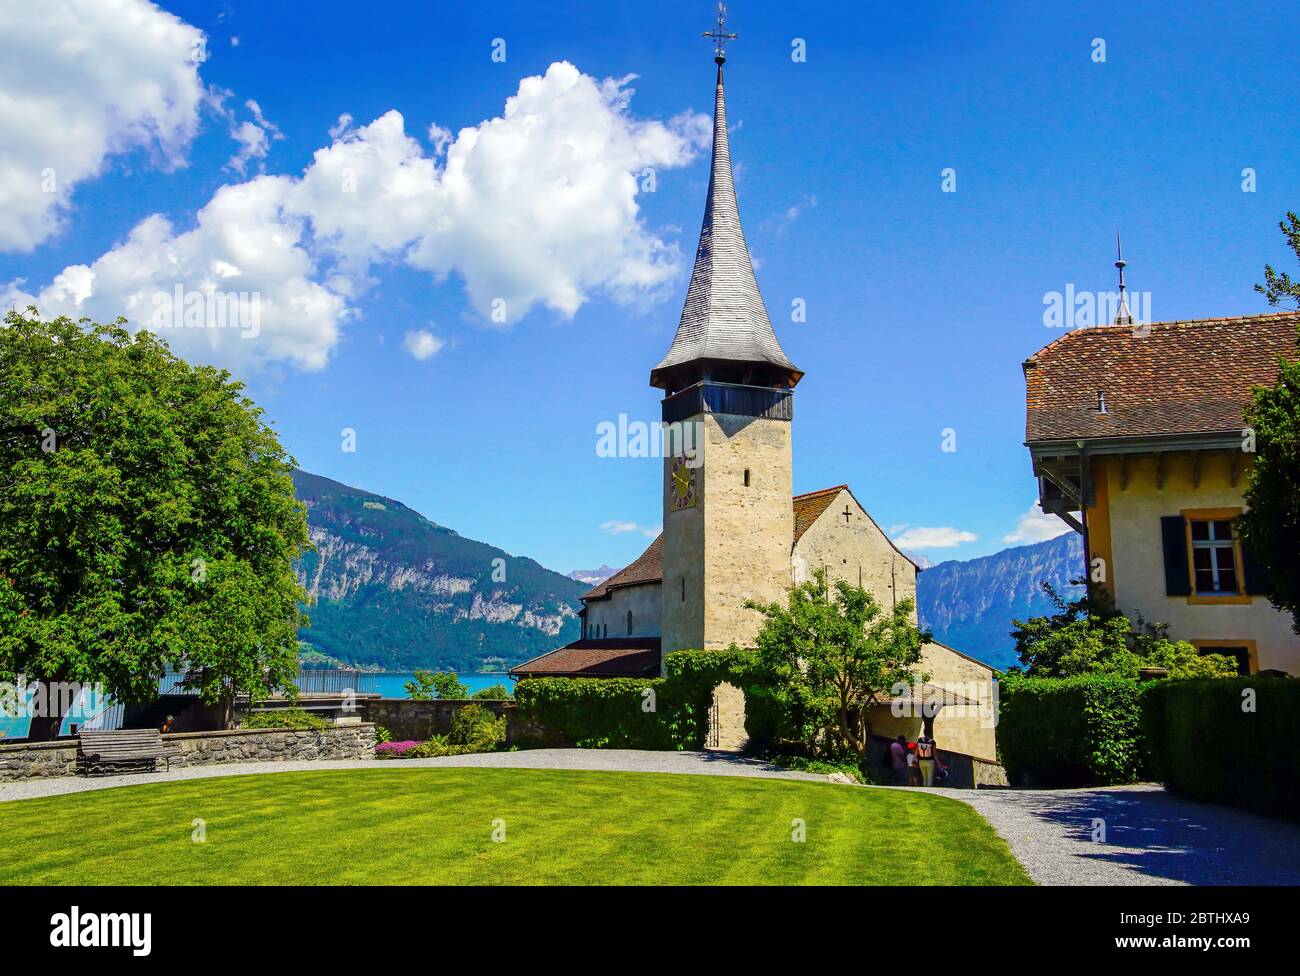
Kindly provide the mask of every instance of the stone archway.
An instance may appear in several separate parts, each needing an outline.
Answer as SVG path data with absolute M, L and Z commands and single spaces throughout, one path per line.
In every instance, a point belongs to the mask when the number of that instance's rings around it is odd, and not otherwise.
M 745 729 L 745 700 L 743 690 L 725 681 L 714 689 L 709 717 L 709 727 L 706 739 L 706 748 L 713 751 L 739 752 L 744 749 L 748 741 Z

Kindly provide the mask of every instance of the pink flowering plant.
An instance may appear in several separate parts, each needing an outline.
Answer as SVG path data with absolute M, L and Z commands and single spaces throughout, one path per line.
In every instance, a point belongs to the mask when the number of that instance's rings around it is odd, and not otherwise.
M 412 740 L 379 743 L 375 747 L 376 758 L 389 759 L 404 758 L 408 752 L 414 749 L 422 743 Z

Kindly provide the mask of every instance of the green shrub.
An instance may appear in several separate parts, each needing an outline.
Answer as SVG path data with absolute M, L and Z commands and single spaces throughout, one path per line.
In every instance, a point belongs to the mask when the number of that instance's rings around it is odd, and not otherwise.
M 476 752 L 491 751 L 506 740 L 506 720 L 503 716 L 499 718 L 486 708 L 480 705 L 466 705 L 453 716 L 450 730 L 446 741 L 453 746 L 467 746 Z
M 468 689 L 452 672 L 431 672 L 427 670 L 416 670 L 413 675 L 413 680 L 405 683 L 404 687 L 410 699 L 415 700 L 447 699 L 460 700 L 470 697 Z
M 521 716 L 544 727 L 553 741 L 585 748 L 633 748 L 663 750 L 702 749 L 707 737 L 713 689 L 727 681 L 745 691 L 747 716 L 751 714 L 749 703 L 756 659 L 752 653 L 734 650 L 722 651 L 687 650 L 670 653 L 665 660 L 665 678 L 538 678 L 522 680 L 515 690 Z
M 664 683 L 662 679 L 586 678 L 533 678 L 520 681 L 516 689 L 516 698 L 521 714 L 529 720 L 538 723 L 560 742 L 583 748 L 620 748 L 669 749 L 673 747 L 663 716 L 657 710 Z M 654 693 L 656 712 L 645 711 L 647 689 Z
M 240 729 L 266 729 L 323 730 L 329 727 L 329 723 L 319 717 L 299 708 L 255 712 L 240 722 Z
M 871 784 L 871 778 L 862 770 L 858 764 L 851 761 L 834 761 L 797 755 L 778 755 L 771 758 L 773 763 L 787 769 L 826 775 L 838 772 L 846 775 L 855 782 L 862 784 Z
M 1014 786 L 1073 786 L 1093 783 L 1116 784 L 1137 781 L 1143 770 L 1140 718 L 1140 684 L 1134 680 L 1108 675 L 1083 675 L 1067 678 L 1030 678 L 1010 673 L 1000 681 L 1000 707 L 997 734 L 999 756 Z
M 510 700 L 514 697 L 512 692 L 507 686 L 502 683 L 498 683 L 479 690 L 470 697 L 475 700 Z
M 1141 698 L 1142 730 L 1146 740 L 1149 774 L 1173 791 L 1198 800 L 1227 804 L 1291 820 L 1300 820 L 1300 755 L 1295 746 L 1300 737 L 1300 683 L 1292 679 L 1245 676 L 1238 678 L 1154 682 L 1144 687 Z M 1247 710 L 1248 692 L 1253 692 L 1253 710 Z
M 379 725 L 375 725 L 375 743 L 378 745 L 392 741 L 392 736 L 390 731 L 386 727 Z

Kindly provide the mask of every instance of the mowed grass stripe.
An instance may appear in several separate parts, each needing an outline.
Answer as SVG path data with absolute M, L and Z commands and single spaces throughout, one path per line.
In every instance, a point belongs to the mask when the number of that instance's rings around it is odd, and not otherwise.
M 1027 884 L 1027 876 L 986 822 L 965 804 L 935 796 L 787 780 L 609 772 L 451 768 L 429 769 L 382 768 L 240 776 L 151 784 L 0 804 L 0 884 Z M 493 820 L 504 820 L 506 841 L 492 842 Z M 205 822 L 206 842 L 191 840 L 196 818 Z M 792 841 L 795 818 L 805 823 L 806 841 Z

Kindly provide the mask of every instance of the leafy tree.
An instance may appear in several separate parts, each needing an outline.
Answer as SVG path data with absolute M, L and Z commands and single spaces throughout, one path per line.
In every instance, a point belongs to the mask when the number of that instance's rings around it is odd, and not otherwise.
M 1252 558 L 1264 569 L 1265 594 L 1277 608 L 1292 613 L 1294 630 L 1300 635 L 1300 359 L 1282 360 L 1276 386 L 1256 388 L 1254 400 L 1245 413 L 1246 423 L 1254 432 L 1256 449 L 1245 492 L 1246 510 L 1238 521 L 1242 539 Z
M 809 751 L 835 755 L 850 751 L 865 763 L 870 731 L 870 707 L 888 702 L 896 685 L 917 686 L 929 678 L 917 670 L 923 644 L 930 639 L 911 622 L 915 603 L 906 599 L 887 612 L 867 590 L 841 580 L 828 589 L 824 572 L 818 569 L 812 579 L 791 589 L 786 605 L 748 601 L 745 607 L 761 612 L 766 619 L 756 641 L 762 680 L 797 723 L 800 735 Z
M 1255 284 L 1255 290 L 1264 295 L 1271 306 L 1277 306 L 1287 301 L 1295 303 L 1300 308 L 1300 281 L 1294 281 L 1284 272 L 1277 272 L 1271 265 L 1265 264 L 1265 281 L 1263 285 Z M 1278 224 L 1291 249 L 1300 259 L 1300 216 L 1293 212 L 1288 212 L 1285 219 Z
M 513 694 L 511 690 L 502 683 L 498 683 L 479 690 L 472 695 L 472 698 L 476 700 L 507 700 L 513 698 Z
M 158 678 L 169 668 L 186 670 L 207 704 L 222 703 L 228 720 L 236 694 L 257 700 L 280 688 L 292 693 L 303 592 L 292 563 L 309 546 L 304 508 L 295 499 L 289 473 L 294 465 L 254 405 L 225 371 L 188 365 L 149 333 L 66 318 L 43 321 L 31 310 L 8 313 L 0 330 L 0 672 L 44 682 L 100 683 L 118 700 L 141 701 L 156 695 Z M 29 738 L 43 740 L 56 737 L 63 714 L 33 717 Z
M 1226 677 L 1238 674 L 1236 661 L 1226 655 L 1202 655 L 1193 644 L 1168 639 L 1168 624 L 1149 625 L 1140 620 L 1137 625 L 1116 608 L 1095 606 L 1087 595 L 1068 603 L 1049 582 L 1042 582 L 1042 588 L 1056 608 L 1056 613 L 1027 620 L 1013 620 L 1013 636 L 1020 662 L 1030 677 L 1067 677 L 1098 673 L 1136 679 L 1141 668 L 1160 667 L 1167 669 L 1171 677 Z M 1076 585 L 1084 580 L 1072 580 Z
M 455 673 L 445 672 L 434 673 L 427 670 L 417 670 L 413 676 L 414 680 L 405 683 L 405 688 L 410 698 L 414 700 L 448 699 L 455 700 L 469 699 L 469 691 L 467 686 L 460 682 Z
M 1255 453 L 1245 492 L 1246 511 L 1238 521 L 1242 539 L 1254 561 L 1264 569 L 1266 595 L 1275 606 L 1292 614 L 1294 630 L 1300 635 L 1300 357 L 1289 359 L 1284 357 L 1279 360 L 1279 375 L 1275 386 L 1257 388 L 1244 417 L 1248 428 L 1254 432 Z M 1256 285 L 1256 290 L 1264 294 L 1272 306 L 1288 300 L 1300 304 L 1300 283 L 1266 265 L 1264 285 Z M 1294 212 L 1280 226 L 1291 248 L 1300 259 L 1300 220 Z

